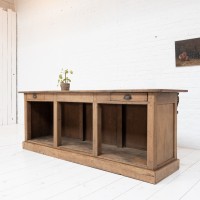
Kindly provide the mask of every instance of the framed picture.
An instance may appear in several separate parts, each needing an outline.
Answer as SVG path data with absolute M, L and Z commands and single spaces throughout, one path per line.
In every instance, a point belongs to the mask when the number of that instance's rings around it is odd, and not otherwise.
M 199 65 L 200 67 L 200 38 L 196 38 L 194 39 L 190 39 L 186 40 L 178 41 L 175 42 L 175 46 L 176 62 L 176 67 L 193 66 Z

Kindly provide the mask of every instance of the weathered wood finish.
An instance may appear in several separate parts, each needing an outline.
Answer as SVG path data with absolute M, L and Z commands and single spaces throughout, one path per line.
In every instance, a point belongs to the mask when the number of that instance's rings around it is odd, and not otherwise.
M 174 143 L 173 145 L 174 132 L 173 128 L 174 124 L 174 118 L 173 120 L 174 115 L 173 114 L 174 108 L 173 104 L 166 104 L 168 105 L 163 104 L 161 105 L 157 105 L 156 120 L 158 122 L 156 125 L 156 132 L 157 150 L 156 155 L 157 155 L 156 159 L 157 163 L 157 165 L 159 165 L 172 158 L 173 158 L 174 152 Z
M 147 106 L 143 105 L 124 105 L 125 115 L 125 123 L 123 124 L 126 128 L 125 135 L 125 146 L 131 148 L 135 148 L 140 149 L 147 150 Z
M 177 94 L 181 90 L 135 90 L 115 91 L 81 91 L 61 92 L 45 91 L 25 92 L 25 140 L 23 147 L 30 150 L 63 159 L 94 167 L 152 183 L 156 183 L 171 174 L 179 168 L 179 161 L 177 158 L 177 143 L 176 139 L 177 119 Z
M 92 141 L 93 139 L 93 137 L 92 132 L 93 134 L 92 127 L 92 115 L 93 117 L 92 108 L 92 104 L 86 103 L 87 104 L 83 104 L 83 126 L 84 136 L 84 140 L 88 141 Z
M 54 126 L 53 125 L 54 129 L 54 133 L 53 135 L 54 139 L 53 144 L 54 142 L 54 147 L 57 147 L 61 145 L 61 104 L 56 101 L 54 101 Z
M 127 101 L 126 98 L 126 96 L 130 98 L 128 101 L 133 101 L 138 102 L 143 101 L 141 102 L 147 101 L 147 93 L 111 93 L 110 95 L 110 99 L 114 101 Z
M 24 112 L 25 128 L 25 141 L 30 140 L 31 138 L 31 105 L 28 101 L 27 103 L 27 95 L 24 95 Z
M 97 96 L 98 94 L 104 96 L 102 95 L 106 95 L 110 93 L 144 93 L 175 93 L 184 92 L 188 92 L 188 90 L 174 89 L 133 89 L 121 90 L 117 89 L 119 90 L 71 90 L 67 91 L 63 90 L 59 90 L 51 91 L 53 90 L 47 91 L 21 91 L 18 93 L 30 94 L 34 93 L 41 94 L 39 93 L 44 93 L 59 94 L 57 95 L 64 94 L 72 94 L 76 93 L 89 94 L 87 93 L 93 94 L 93 93 Z
M 41 137 L 51 135 L 53 138 L 53 102 L 32 102 L 31 105 L 31 139 Z
M 69 138 L 74 138 L 82 140 L 83 136 L 83 122 L 82 113 L 80 112 L 82 109 L 82 104 L 78 103 L 61 103 L 62 107 L 61 105 L 62 127 L 62 136 L 71 137 Z
M 177 105 L 179 100 L 179 96 L 178 96 L 179 94 L 180 93 L 176 94 L 175 95 L 174 99 L 175 97 L 174 110 L 174 114 L 173 112 L 174 118 L 174 128 L 173 126 L 174 130 L 173 129 L 174 133 L 174 137 L 173 139 L 174 145 L 173 150 L 174 148 L 174 159 L 177 159 L 177 113 L 178 113 L 177 109 Z
M 54 99 L 54 95 L 52 94 L 45 94 L 47 93 L 43 94 L 31 93 L 33 94 L 27 94 L 27 101 L 53 101 Z
M 96 100 L 96 96 L 95 98 L 95 102 L 93 104 L 93 155 L 96 156 L 100 155 L 101 153 L 101 144 L 102 140 L 101 127 L 101 119 L 102 111 L 100 107 L 97 103 Z
M 102 124 L 101 131 L 102 139 L 102 143 L 105 144 L 117 145 L 117 128 L 118 124 L 117 123 L 117 119 L 119 116 L 117 114 L 117 106 L 115 105 L 103 104 L 102 106 L 101 104 L 102 114 Z
M 157 144 L 156 161 L 157 167 L 163 166 L 165 163 L 171 160 L 175 160 L 177 157 L 177 143 L 176 139 L 177 135 L 176 131 L 177 127 L 177 94 L 175 93 L 162 93 L 157 95 L 156 114 L 156 121 L 157 123 L 155 127 L 155 132 Z
M 148 95 L 148 103 L 149 101 L 147 108 L 147 167 L 150 169 L 154 170 L 156 167 L 156 146 L 157 144 L 155 132 L 155 124 L 156 126 L 155 118 L 155 114 L 156 96 L 158 94 L 150 93 Z
M 117 139 L 115 140 L 117 140 L 116 144 L 117 142 L 117 147 L 121 147 L 122 149 L 123 145 L 123 131 L 122 122 L 123 124 L 122 117 L 122 105 L 117 105 L 116 108 L 117 109 L 116 112 L 117 117 L 116 122 L 117 128 L 116 126 L 116 131 Z
M 92 95 L 89 93 L 84 94 L 74 93 L 67 93 L 65 94 L 58 94 L 57 97 L 57 101 L 64 102 L 93 102 L 93 95 Z
M 157 183 L 177 170 L 178 170 L 179 166 L 179 160 L 176 160 L 155 171 L 148 169 L 131 165 L 104 158 L 100 157 L 92 156 L 81 153 L 80 152 L 63 150 L 62 148 L 54 148 L 39 144 L 35 144 L 31 142 L 24 142 L 23 144 L 23 148 L 32 151 L 36 152 L 61 159 L 73 162 L 92 167 L 100 169 L 114 173 L 126 176 L 132 178 L 137 179 L 154 184 Z

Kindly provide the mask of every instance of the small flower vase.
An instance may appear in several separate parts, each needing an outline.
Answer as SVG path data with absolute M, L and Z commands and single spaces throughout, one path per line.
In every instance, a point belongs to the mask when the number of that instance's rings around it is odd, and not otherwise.
M 70 88 L 70 83 L 62 83 L 60 84 L 61 90 L 69 90 Z

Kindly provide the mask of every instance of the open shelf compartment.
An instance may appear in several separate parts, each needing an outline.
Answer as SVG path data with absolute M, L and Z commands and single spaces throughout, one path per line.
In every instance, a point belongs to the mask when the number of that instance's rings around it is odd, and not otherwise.
M 76 103 L 62 102 L 61 105 L 61 145 L 60 147 L 79 151 L 84 152 L 90 154 L 92 154 L 92 103 Z
M 147 166 L 147 105 L 127 105 L 115 104 L 111 105 L 107 104 L 100 104 L 101 114 L 101 139 L 102 143 L 101 148 L 101 152 L 100 156 L 104 158 L 113 160 L 134 165 L 143 166 Z
M 30 140 L 33 142 L 40 143 L 48 145 L 53 146 L 53 102 L 28 102 L 31 111 L 30 118 L 30 127 L 29 127 L 31 131 L 30 132 Z

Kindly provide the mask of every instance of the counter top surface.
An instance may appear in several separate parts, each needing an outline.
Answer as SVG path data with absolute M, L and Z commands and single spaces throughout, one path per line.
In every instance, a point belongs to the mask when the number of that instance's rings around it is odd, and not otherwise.
M 39 91 L 19 91 L 19 93 L 124 93 L 122 92 L 131 93 L 149 93 L 158 93 L 175 92 L 179 93 L 180 92 L 188 92 L 188 90 L 176 89 L 123 89 L 119 90 L 73 90 L 67 91 L 55 90 Z

